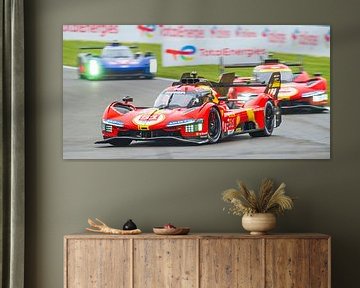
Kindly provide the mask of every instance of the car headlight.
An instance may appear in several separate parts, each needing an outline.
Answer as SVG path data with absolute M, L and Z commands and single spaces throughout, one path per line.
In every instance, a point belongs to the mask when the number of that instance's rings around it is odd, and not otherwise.
M 246 102 L 250 100 L 252 98 L 256 97 L 257 95 L 258 94 L 251 93 L 245 92 L 247 93 L 242 93 L 238 94 L 237 98 L 239 101 Z
M 109 132 L 107 133 L 112 133 L 113 131 L 113 127 L 110 125 L 103 123 L 102 124 L 102 131 Z
M 103 127 L 110 126 L 114 126 L 119 127 L 121 127 L 119 128 L 124 127 L 124 123 L 120 121 L 107 119 L 108 120 L 104 120 L 102 121 L 102 125 Z M 105 130 L 107 129 L 102 129 Z
M 100 66 L 97 60 L 92 59 L 92 60 L 89 61 L 89 74 L 92 76 L 96 76 L 100 74 Z
M 202 131 L 203 127 L 203 123 L 201 122 L 197 123 L 196 123 L 188 125 L 185 126 L 185 132 L 189 133 L 198 132 Z
M 313 102 L 317 102 L 326 101 L 328 100 L 328 95 L 325 93 L 319 95 L 313 96 Z
M 303 98 L 307 98 L 312 97 L 312 101 L 315 102 L 327 101 L 328 99 L 328 94 L 324 91 L 314 91 L 316 92 L 311 92 L 303 93 L 302 96 Z
M 172 121 L 167 124 L 167 127 L 174 127 L 178 126 L 191 124 L 196 122 L 196 120 L 194 119 L 186 119 L 184 120 Z
M 202 131 L 203 127 L 203 119 L 199 119 L 197 120 L 193 123 L 191 124 L 187 124 L 185 127 L 185 132 L 189 133 L 198 132 Z

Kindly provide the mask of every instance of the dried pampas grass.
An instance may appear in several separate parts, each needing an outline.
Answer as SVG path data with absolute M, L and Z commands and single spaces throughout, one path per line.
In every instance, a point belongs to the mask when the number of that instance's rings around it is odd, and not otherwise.
M 240 216 L 243 215 L 249 215 L 257 213 L 264 213 L 283 214 L 287 210 L 293 209 L 294 205 L 294 199 L 289 196 L 285 195 L 285 190 L 286 186 L 285 183 L 281 183 L 279 187 L 274 191 L 274 182 L 270 179 L 264 179 L 261 183 L 258 194 L 248 188 L 242 181 L 237 181 L 238 189 L 232 188 L 227 190 L 222 193 L 222 199 L 231 205 L 229 209 L 229 213 Z

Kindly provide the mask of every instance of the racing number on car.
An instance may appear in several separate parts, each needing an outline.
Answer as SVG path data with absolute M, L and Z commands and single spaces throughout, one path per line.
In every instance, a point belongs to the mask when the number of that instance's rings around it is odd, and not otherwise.
M 151 116 L 147 115 L 143 115 L 138 119 L 141 121 L 156 121 L 159 117 L 159 115 L 149 115 Z
M 274 97 L 275 98 L 277 98 L 281 85 L 281 76 L 280 72 L 274 72 L 271 76 L 268 84 L 264 92 Z
M 277 88 L 271 88 L 270 90 L 269 88 L 268 94 L 272 96 L 275 96 L 276 94 Z
M 148 114 L 142 114 L 137 116 L 133 119 L 133 123 L 134 123 L 137 125 L 153 125 L 161 122 L 165 119 L 165 115 L 163 114 L 152 114 L 154 115 Z

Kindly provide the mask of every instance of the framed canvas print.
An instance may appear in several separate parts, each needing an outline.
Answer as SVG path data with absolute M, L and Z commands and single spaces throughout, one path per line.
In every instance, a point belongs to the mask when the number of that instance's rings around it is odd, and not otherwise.
M 318 25 L 85 25 L 70 25 L 63 25 L 63 159 L 330 159 L 330 26 Z

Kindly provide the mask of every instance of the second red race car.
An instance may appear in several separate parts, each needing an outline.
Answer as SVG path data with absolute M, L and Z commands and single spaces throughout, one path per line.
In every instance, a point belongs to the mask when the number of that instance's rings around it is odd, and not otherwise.
M 282 110 L 313 111 L 323 111 L 327 110 L 328 103 L 327 84 L 326 79 L 322 77 L 319 72 L 311 76 L 303 69 L 301 63 L 282 63 L 277 59 L 265 59 L 262 63 L 246 64 L 238 64 L 224 65 L 223 68 L 245 68 L 254 67 L 253 74 L 251 77 L 236 77 L 233 83 L 248 83 L 247 86 L 229 88 L 228 98 L 233 99 L 237 99 L 244 103 L 264 91 L 263 87 L 257 86 L 258 83 L 268 83 L 270 77 L 273 72 L 277 72 L 281 73 L 282 85 L 278 95 L 279 105 Z M 300 70 L 295 73 L 289 68 L 296 65 Z
M 279 126 L 281 122 L 281 115 L 277 97 L 281 84 L 281 75 L 278 71 L 272 74 L 267 85 L 261 85 L 264 91 L 245 103 L 228 99 L 226 96 L 230 87 L 248 85 L 246 84 L 233 84 L 235 73 L 229 73 L 223 74 L 219 82 L 213 82 L 197 76 L 195 72 L 183 74 L 179 82 L 175 82 L 158 95 L 153 107 L 137 107 L 131 104 L 132 98 L 126 97 L 121 101 L 112 102 L 105 110 L 102 119 L 102 130 L 103 140 L 95 144 L 110 144 L 116 146 L 127 146 L 133 141 L 175 140 L 199 144 L 219 142 L 222 138 L 238 134 L 248 133 L 253 137 L 270 136 L 273 132 L 274 128 Z

